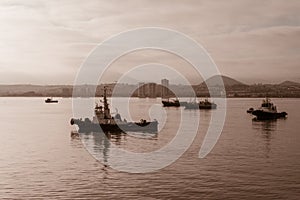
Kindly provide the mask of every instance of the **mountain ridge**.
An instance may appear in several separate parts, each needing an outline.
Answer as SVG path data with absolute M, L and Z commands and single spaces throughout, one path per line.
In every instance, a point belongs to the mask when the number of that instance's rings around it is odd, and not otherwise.
M 300 83 L 292 81 L 284 81 L 280 83 L 277 85 L 284 86 L 300 86 Z
M 218 81 L 223 80 L 227 97 L 262 97 L 267 94 L 271 97 L 293 97 L 300 98 L 300 83 L 290 81 L 286 81 L 276 84 L 261 84 L 261 83 L 249 85 L 224 75 L 215 75 L 197 85 L 184 85 L 178 84 L 176 85 L 171 83 L 169 84 L 172 91 L 176 91 L 178 95 L 187 97 L 194 93 L 190 90 L 192 87 L 198 96 L 209 96 L 210 94 L 207 86 L 214 88 L 213 90 L 216 96 L 220 96 L 219 92 L 223 90 L 222 84 Z M 117 93 L 114 95 L 121 96 L 127 96 L 132 94 L 132 92 L 138 88 L 137 84 L 133 84 L 119 83 L 116 88 L 116 83 L 105 83 L 107 84 L 94 85 L 75 85 L 77 86 L 69 85 L 34 85 L 30 84 L 0 85 L 0 97 L 7 97 L 11 96 L 22 97 L 22 96 L 29 97 L 44 97 L 48 96 L 67 97 L 71 97 L 74 95 L 73 90 L 75 89 L 80 92 L 77 96 L 87 97 L 96 96 L 102 96 L 102 89 L 104 85 L 108 87 L 112 91 L 117 88 Z M 156 97 L 160 96 L 161 85 L 157 83 L 156 92 Z M 138 96 L 137 92 L 132 95 L 134 96 Z M 93 93 L 94 89 L 96 89 L 96 93 Z
M 225 87 L 240 86 L 248 86 L 248 85 L 230 77 L 223 75 L 216 75 L 211 77 L 199 84 L 199 86 L 205 86 L 207 85 L 211 86 L 215 86 L 219 85 L 220 79 L 222 79 Z

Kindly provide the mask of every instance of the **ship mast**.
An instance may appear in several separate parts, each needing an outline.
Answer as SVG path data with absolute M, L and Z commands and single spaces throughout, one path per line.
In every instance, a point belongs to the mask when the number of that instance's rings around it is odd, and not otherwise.
M 108 87 L 104 86 L 104 118 L 106 119 L 110 119 L 111 118 L 110 113 L 109 104 L 107 102 L 107 88 Z

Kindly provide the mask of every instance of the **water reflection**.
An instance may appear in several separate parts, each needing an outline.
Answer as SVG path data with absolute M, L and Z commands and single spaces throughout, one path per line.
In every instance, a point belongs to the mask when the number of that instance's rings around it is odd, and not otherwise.
M 130 132 L 129 132 L 127 134 L 128 137 L 131 137 L 144 140 L 157 140 L 158 138 L 158 134 L 156 133 L 151 134 L 147 133 Z
M 265 149 L 265 154 L 266 158 L 267 158 L 271 157 L 269 156 L 271 149 L 271 141 L 274 137 L 274 133 L 276 132 L 277 128 L 277 120 L 269 120 L 261 121 L 254 119 L 253 118 L 252 124 L 253 129 L 257 130 L 257 131 L 263 139 L 265 143 L 264 145 Z
M 110 146 L 110 136 L 109 134 L 101 133 L 102 132 L 97 133 L 91 132 L 93 133 L 80 133 L 79 135 L 84 146 L 88 151 L 94 157 L 98 160 L 102 161 L 105 165 L 108 162 Z
M 99 132 L 93 132 L 89 133 L 78 133 L 78 134 L 77 138 L 74 133 L 71 133 L 72 143 L 76 143 L 77 144 L 79 139 L 80 140 L 84 146 L 92 156 L 96 159 L 100 161 L 105 165 L 103 166 L 108 166 L 109 160 L 110 155 L 111 157 L 111 151 L 113 151 L 113 144 L 119 147 L 123 145 L 125 145 L 129 138 L 134 138 L 138 140 L 157 140 L 158 138 L 158 134 L 140 133 L 135 133 L 137 132 L 131 133 L 132 132 L 126 133 L 115 133 L 105 132 L 107 133 Z
M 261 121 L 254 119 L 252 120 L 253 128 L 256 130 L 260 130 L 263 136 L 263 137 L 268 138 L 270 138 L 272 132 L 276 131 L 277 127 L 277 120 L 269 120 Z

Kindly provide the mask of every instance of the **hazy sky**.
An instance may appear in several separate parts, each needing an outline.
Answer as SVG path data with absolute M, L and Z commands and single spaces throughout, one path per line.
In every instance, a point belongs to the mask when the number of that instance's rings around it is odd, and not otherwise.
M 109 37 L 120 32 L 135 28 L 149 26 L 168 28 L 179 31 L 193 38 L 205 47 L 218 66 L 222 73 L 246 83 L 261 82 L 267 82 L 274 83 L 289 80 L 300 81 L 300 0 L 168 0 L 157 1 L 153 0 L 87 0 L 0 0 L 0 84 L 30 83 L 35 84 L 72 84 L 75 78 L 78 69 L 91 50 L 98 44 Z M 112 76 L 120 71 L 111 69 Z M 119 62 L 119 68 L 123 64 Z

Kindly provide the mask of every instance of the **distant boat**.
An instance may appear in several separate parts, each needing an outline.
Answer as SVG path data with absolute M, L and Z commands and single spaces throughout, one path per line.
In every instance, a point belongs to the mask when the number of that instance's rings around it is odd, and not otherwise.
M 58 100 L 53 100 L 52 97 L 51 98 L 47 98 L 45 101 L 45 103 L 58 103 Z
M 169 98 L 165 100 L 162 100 L 162 103 L 164 107 L 176 107 L 185 106 L 187 102 L 180 102 L 177 98 L 175 99 L 169 99 Z
M 88 118 L 82 119 L 71 119 L 71 125 L 78 125 L 80 133 L 98 132 L 100 131 L 114 133 L 118 133 L 130 131 L 131 132 L 158 133 L 158 120 L 148 121 L 142 119 L 138 122 L 127 122 L 126 119 L 122 119 L 120 114 L 118 113 L 113 117 L 111 115 L 109 105 L 107 101 L 106 93 L 106 86 L 104 89 L 103 107 L 96 104 L 94 111 L 95 115 L 92 120 Z
M 262 103 L 260 108 L 257 109 L 252 112 L 252 115 L 256 116 L 256 119 L 259 120 L 268 120 L 272 119 L 285 118 L 287 114 L 286 112 L 277 112 L 277 107 L 273 104 L 269 98 L 265 98 Z
M 203 101 L 198 102 L 200 103 L 196 102 L 190 102 L 186 103 L 185 108 L 186 109 L 215 109 L 217 108 L 217 104 L 214 103 L 209 101 L 210 100 L 206 99 Z

